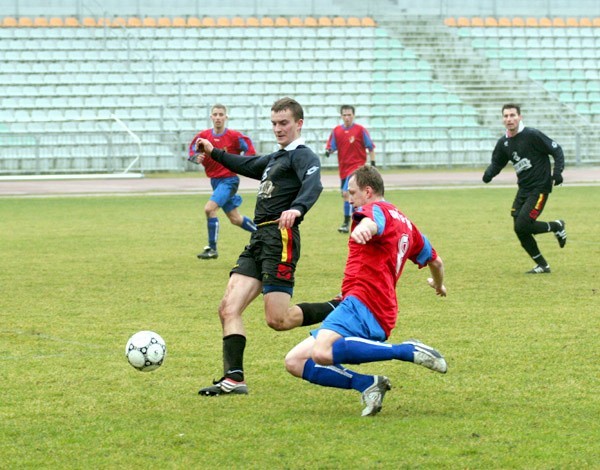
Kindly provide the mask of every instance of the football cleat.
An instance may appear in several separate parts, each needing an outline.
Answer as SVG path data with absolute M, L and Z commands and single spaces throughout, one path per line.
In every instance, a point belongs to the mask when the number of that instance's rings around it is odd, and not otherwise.
M 426 345 L 418 340 L 413 339 L 404 342 L 401 344 L 410 344 L 414 346 L 413 361 L 415 364 L 420 365 L 440 373 L 447 373 L 447 364 L 443 356 L 438 351 L 431 347 Z
M 338 232 L 341 233 L 349 233 L 349 226 L 347 223 L 344 223 L 338 228 Z
M 391 389 L 391 385 L 389 379 L 384 376 L 374 376 L 374 383 L 363 391 L 361 398 L 362 403 L 366 405 L 362 412 L 362 416 L 373 416 L 380 412 L 382 408 L 382 402 L 387 391 Z
M 208 396 L 217 396 L 223 394 L 248 394 L 248 388 L 245 381 L 236 381 L 230 378 L 224 377 L 217 381 L 213 381 L 213 385 L 199 390 L 199 395 Z
M 551 270 L 549 265 L 545 266 L 537 265 L 535 267 L 525 273 L 528 274 L 534 274 L 551 273 Z
M 213 249 L 209 246 L 206 246 L 203 252 L 196 256 L 200 259 L 214 259 L 218 258 L 218 254 L 217 250 Z
M 565 228 L 566 224 L 564 220 L 556 220 L 557 221 L 554 221 L 561 225 L 561 229 L 555 232 L 554 233 L 556 238 L 557 238 L 560 248 L 562 248 L 566 245 L 567 239 L 567 235 L 566 230 Z

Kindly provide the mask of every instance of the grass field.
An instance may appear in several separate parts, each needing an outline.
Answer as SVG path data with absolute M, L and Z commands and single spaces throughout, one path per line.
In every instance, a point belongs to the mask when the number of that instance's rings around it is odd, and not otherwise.
M 9 468 L 303 468 L 493 468 L 564 469 L 600 467 L 600 283 L 597 276 L 600 269 L 600 193 L 597 187 L 564 187 L 552 194 L 543 218 L 566 218 L 569 242 L 562 251 L 551 234 L 537 238 L 553 270 L 551 275 L 529 276 L 522 274 L 533 266 L 513 234 L 509 212 L 515 189 L 419 190 L 388 192 L 387 199 L 396 204 L 427 234 L 445 261 L 449 296 L 438 299 L 426 284 L 427 272 L 408 264 L 398 289 L 401 311 L 393 342 L 416 337 L 440 349 L 450 363 L 446 376 L 407 363 L 387 362 L 358 366 L 359 371 L 389 375 L 393 388 L 386 396 L 382 413 L 373 418 L 362 418 L 358 392 L 317 387 L 289 376 L 282 367 L 285 353 L 308 334 L 307 328 L 277 333 L 265 326 L 260 300 L 245 312 L 248 335 L 246 364 L 249 396 L 205 398 L 196 391 L 221 375 L 221 332 L 216 310 L 231 268 L 248 235 L 222 220 L 219 260 L 201 261 L 195 258 L 205 243 L 203 206 L 207 196 L 155 196 L 56 198 L 0 198 L 0 341 L 0 468 Z M 303 242 L 294 301 L 325 300 L 338 293 L 346 251 L 346 238 L 335 231 L 342 217 L 338 192 L 325 192 L 302 226 Z M 142 374 L 127 364 L 123 349 L 129 336 L 140 329 L 154 329 L 166 339 L 169 354 L 161 370 Z M 252 212 L 254 195 L 245 195 L 244 213 Z

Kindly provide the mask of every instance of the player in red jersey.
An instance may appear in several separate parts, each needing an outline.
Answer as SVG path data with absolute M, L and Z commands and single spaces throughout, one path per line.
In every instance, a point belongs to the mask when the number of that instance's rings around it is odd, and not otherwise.
M 311 336 L 294 347 L 285 357 L 286 369 L 293 375 L 318 385 L 360 391 L 365 406 L 362 416 L 376 415 L 381 409 L 384 395 L 391 387 L 388 377 L 361 374 L 345 368 L 342 364 L 356 364 L 395 359 L 411 362 L 441 373 L 448 371 L 446 361 L 438 351 L 416 340 L 409 340 L 399 344 L 385 343 L 396 323 L 398 310 L 396 286 L 408 259 L 422 268 L 428 266 L 432 277 L 427 280 L 438 296 L 446 296 L 443 262 L 427 239 L 410 220 L 393 205 L 385 201 L 383 180 L 377 169 L 370 166 L 362 166 L 351 175 L 349 185 L 350 200 L 355 209 L 353 214 L 348 256 L 342 286 L 343 300 L 323 321 L 321 328 L 311 332 Z
M 344 201 L 343 209 L 344 215 L 344 219 L 342 225 L 337 229 L 341 233 L 348 233 L 352 207 L 349 201 L 348 188 L 348 181 L 351 174 L 358 168 L 366 164 L 367 149 L 369 150 L 370 164 L 375 167 L 375 146 L 371 138 L 367 129 L 361 125 L 354 122 L 355 116 L 355 108 L 350 105 L 343 105 L 340 110 L 343 123 L 334 128 L 327 141 L 325 156 L 329 157 L 330 153 L 337 151 L 338 159 L 339 174 L 341 181 L 341 185 L 342 197 Z
M 208 156 L 202 162 L 206 175 L 210 177 L 213 194 L 206 204 L 204 209 L 207 219 L 208 239 L 209 245 L 205 247 L 203 252 L 197 255 L 199 259 L 216 259 L 218 255 L 217 245 L 219 229 L 218 211 L 221 207 L 233 225 L 237 225 L 250 232 L 256 231 L 256 226 L 251 219 L 239 213 L 238 208 L 242 202 L 241 196 L 237 194 L 240 180 L 239 176 Z M 204 130 L 197 134 L 193 139 L 189 147 L 189 160 L 198 164 L 196 145 L 198 138 L 204 138 L 210 141 L 214 147 L 224 149 L 227 153 L 249 156 L 255 155 L 255 150 L 250 138 L 237 131 L 225 127 L 228 118 L 226 105 L 216 104 L 211 107 L 210 117 L 213 123 L 213 128 Z

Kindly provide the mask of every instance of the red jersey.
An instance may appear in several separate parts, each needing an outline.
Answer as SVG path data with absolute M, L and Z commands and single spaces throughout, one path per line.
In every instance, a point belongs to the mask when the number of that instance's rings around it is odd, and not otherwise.
M 377 233 L 365 244 L 358 244 L 350 236 L 348 245 L 349 251 L 342 286 L 343 297 L 351 295 L 356 297 L 369 308 L 388 337 L 396 324 L 398 309 L 396 293 L 396 285 L 403 270 L 406 260 L 409 259 L 421 268 L 426 266 L 428 262 L 437 258 L 437 254 L 425 236 L 421 234 L 417 227 L 393 205 L 385 201 L 379 201 L 364 205 L 353 213 L 352 230 L 365 216 L 377 223 Z
M 195 148 L 197 139 L 200 137 L 209 140 L 215 148 L 222 149 L 229 153 L 239 155 L 243 153 L 248 156 L 257 154 L 256 153 L 250 138 L 235 130 L 227 129 L 221 134 L 215 134 L 213 129 L 207 129 L 197 134 L 192 140 L 189 149 L 189 157 L 196 154 Z M 202 163 L 205 168 L 206 175 L 211 178 L 222 178 L 236 176 L 236 173 L 229 170 L 208 156 L 206 156 Z
M 328 139 L 326 146 L 327 149 L 333 151 L 337 150 L 339 173 L 341 179 L 345 179 L 355 170 L 366 163 L 366 158 L 367 154 L 365 149 L 374 150 L 375 146 L 366 128 L 358 124 L 354 123 L 348 128 L 341 125 L 334 128 Z

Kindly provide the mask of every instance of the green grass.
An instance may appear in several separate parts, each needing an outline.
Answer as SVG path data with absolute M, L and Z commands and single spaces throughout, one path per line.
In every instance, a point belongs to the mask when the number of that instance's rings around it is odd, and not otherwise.
M 244 314 L 248 332 L 246 364 L 249 396 L 208 398 L 197 396 L 197 389 L 221 375 L 221 331 L 216 311 L 231 267 L 248 237 L 221 217 L 220 259 L 204 262 L 194 256 L 205 245 L 203 206 L 207 196 L 97 197 L 71 198 L 0 198 L 0 463 L 2 468 L 205 468 L 224 465 L 234 468 L 597 468 L 600 460 L 599 387 L 600 224 L 598 187 L 559 188 L 551 197 L 543 218 L 565 217 L 570 238 L 562 251 L 551 234 L 537 237 L 540 245 L 554 272 L 550 275 L 526 277 L 523 273 L 532 266 L 513 233 L 509 211 L 515 189 L 417 190 L 388 192 L 387 199 L 398 205 L 429 237 L 446 263 L 448 298 L 437 298 L 426 284 L 427 272 L 408 264 L 399 286 L 400 316 L 392 341 L 416 337 L 440 349 L 449 361 L 449 373 L 443 376 L 407 363 L 385 362 L 358 366 L 359 371 L 389 375 L 393 385 L 377 418 L 361 418 L 359 396 L 355 391 L 320 388 L 289 376 L 282 363 L 287 350 L 307 336 L 308 328 L 276 333 L 265 325 L 260 298 Z M 342 217 L 338 192 L 326 192 L 303 224 L 303 252 L 297 274 L 296 301 L 325 300 L 338 293 L 346 254 L 345 238 L 335 231 Z M 156 329 L 167 341 L 168 356 L 161 370 L 142 374 L 127 364 L 123 349 L 129 336 L 140 329 Z M 253 195 L 246 195 L 242 213 L 253 209 Z

